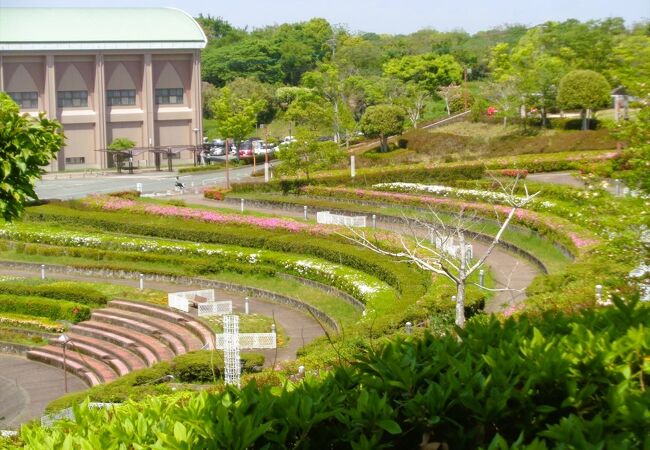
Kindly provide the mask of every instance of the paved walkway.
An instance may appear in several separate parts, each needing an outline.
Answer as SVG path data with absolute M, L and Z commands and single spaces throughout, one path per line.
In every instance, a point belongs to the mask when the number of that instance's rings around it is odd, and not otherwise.
M 497 312 L 522 302 L 526 297 L 524 290 L 540 272 L 537 266 L 511 253 L 500 247 L 496 247 L 486 262 L 490 269 L 496 283 L 496 288 L 503 288 L 508 287 L 516 291 L 506 291 L 496 292 L 492 298 L 485 305 L 485 312 Z M 303 219 L 303 211 L 270 207 L 259 207 L 246 205 L 246 210 Z M 239 210 L 239 204 L 224 202 L 218 202 L 206 199 L 199 195 L 189 195 L 184 198 L 188 204 L 196 204 L 215 207 L 229 208 Z M 390 222 L 385 222 L 377 218 L 377 227 L 408 234 L 412 231 L 404 226 Z M 480 241 L 473 241 L 474 255 L 482 255 L 487 248 L 486 244 Z M 314 213 L 311 211 L 312 218 Z
M 22 423 L 41 416 L 47 404 L 65 394 L 64 389 L 64 378 L 62 370 L 39 362 L 31 361 L 17 355 L 0 354 L 0 429 L 15 429 Z M 68 393 L 87 389 L 87 385 L 80 379 L 69 373 L 68 378 Z
M 584 189 L 588 187 L 586 183 L 579 179 L 576 172 L 568 171 L 560 171 L 556 172 L 549 172 L 529 174 L 525 179 L 537 182 L 561 185 L 569 186 L 575 188 Z M 615 196 L 622 196 L 625 186 L 622 182 L 610 179 L 602 179 L 601 181 L 606 182 L 605 189 L 611 194 Z

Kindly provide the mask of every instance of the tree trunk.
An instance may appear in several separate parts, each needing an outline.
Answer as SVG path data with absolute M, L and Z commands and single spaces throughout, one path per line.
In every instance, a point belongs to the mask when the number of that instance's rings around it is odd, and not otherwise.
M 456 301 L 455 310 L 455 323 L 459 328 L 464 328 L 465 322 L 465 313 L 464 309 L 465 295 L 465 280 L 461 280 L 457 285 Z
M 386 136 L 382 135 L 380 137 L 380 152 L 387 152 L 387 147 L 388 143 L 387 142 L 388 138 Z
M 541 108 L 541 124 L 542 128 L 546 128 L 547 126 L 547 112 L 545 107 Z
M 445 104 L 448 115 L 449 116 L 451 115 L 449 103 L 449 101 L 447 97 L 444 97 Z
M 586 109 L 582 109 L 581 111 L 582 125 L 582 131 L 588 130 L 587 129 L 587 118 Z

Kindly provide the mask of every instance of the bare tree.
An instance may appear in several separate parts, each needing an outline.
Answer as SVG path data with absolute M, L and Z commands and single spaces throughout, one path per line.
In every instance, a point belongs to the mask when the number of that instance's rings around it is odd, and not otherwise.
M 455 324 L 464 328 L 465 320 L 465 308 L 466 289 L 469 277 L 481 268 L 501 239 L 517 210 L 529 204 L 539 193 L 530 194 L 524 184 L 525 196 L 515 195 L 518 179 L 508 188 L 499 182 L 504 194 L 504 203 L 510 208 L 506 216 L 501 222 L 497 214 L 497 219 L 500 223 L 499 231 L 492 237 L 484 254 L 477 258 L 473 258 L 471 245 L 468 239 L 468 220 L 461 209 L 456 220 L 450 224 L 444 222 L 436 212 L 431 210 L 434 219 L 433 224 L 419 219 L 404 219 L 410 231 L 411 239 L 406 240 L 403 234 L 399 236 L 401 250 L 387 250 L 369 239 L 364 232 L 350 228 L 352 235 L 349 239 L 377 253 L 398 258 L 403 262 L 412 263 L 424 270 L 448 278 L 456 287 Z M 473 284 L 489 291 L 514 291 L 508 286 L 502 289 L 493 289 L 474 283 Z
M 436 94 L 445 101 L 445 105 L 448 115 L 451 115 L 451 109 L 450 104 L 461 97 L 461 92 L 460 87 L 452 83 L 447 86 L 442 86 L 437 89 Z

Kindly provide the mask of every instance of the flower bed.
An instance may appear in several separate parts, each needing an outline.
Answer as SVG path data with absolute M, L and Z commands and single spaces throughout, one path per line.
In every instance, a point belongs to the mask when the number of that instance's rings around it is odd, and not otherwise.
M 6 327 L 19 328 L 46 332 L 57 333 L 63 332 L 66 328 L 63 325 L 45 317 L 40 317 L 29 315 L 4 312 L 0 316 L 0 326 Z
M 506 206 L 464 201 L 459 199 L 443 198 L 408 194 L 396 192 L 385 192 L 359 189 L 307 186 L 301 190 L 310 195 L 329 196 L 352 199 L 364 199 L 438 208 L 448 211 L 456 212 L 462 210 L 475 212 L 484 217 L 494 217 L 495 212 L 502 216 L 508 215 L 510 208 Z M 598 243 L 596 237 L 587 232 L 562 219 L 523 209 L 518 209 L 513 218 L 514 222 L 524 225 L 560 243 L 576 254 L 586 251 Z
M 309 231 L 312 227 L 306 224 L 288 219 L 266 218 L 234 214 L 227 214 L 214 211 L 197 209 L 179 206 L 142 203 L 127 199 L 114 198 L 109 196 L 94 196 L 83 200 L 83 204 L 90 207 L 106 211 L 124 211 L 159 216 L 198 220 L 211 223 L 248 225 L 270 230 L 280 229 L 286 231 L 292 232 Z

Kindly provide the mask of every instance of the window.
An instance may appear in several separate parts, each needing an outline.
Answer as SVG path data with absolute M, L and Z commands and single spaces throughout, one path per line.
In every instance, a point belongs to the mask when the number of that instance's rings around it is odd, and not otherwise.
M 183 104 L 183 88 L 166 88 L 164 89 L 156 89 L 155 92 L 156 100 L 156 104 Z
M 21 109 L 34 109 L 38 108 L 38 92 L 8 92 L 9 96 L 16 102 Z
M 85 164 L 85 157 L 66 157 L 65 160 L 66 165 L 71 164 L 69 165 L 78 164 Z
M 136 90 L 107 90 L 106 97 L 108 106 L 127 105 L 136 105 Z
M 70 107 L 88 107 L 88 91 L 57 91 L 57 107 L 61 108 Z

